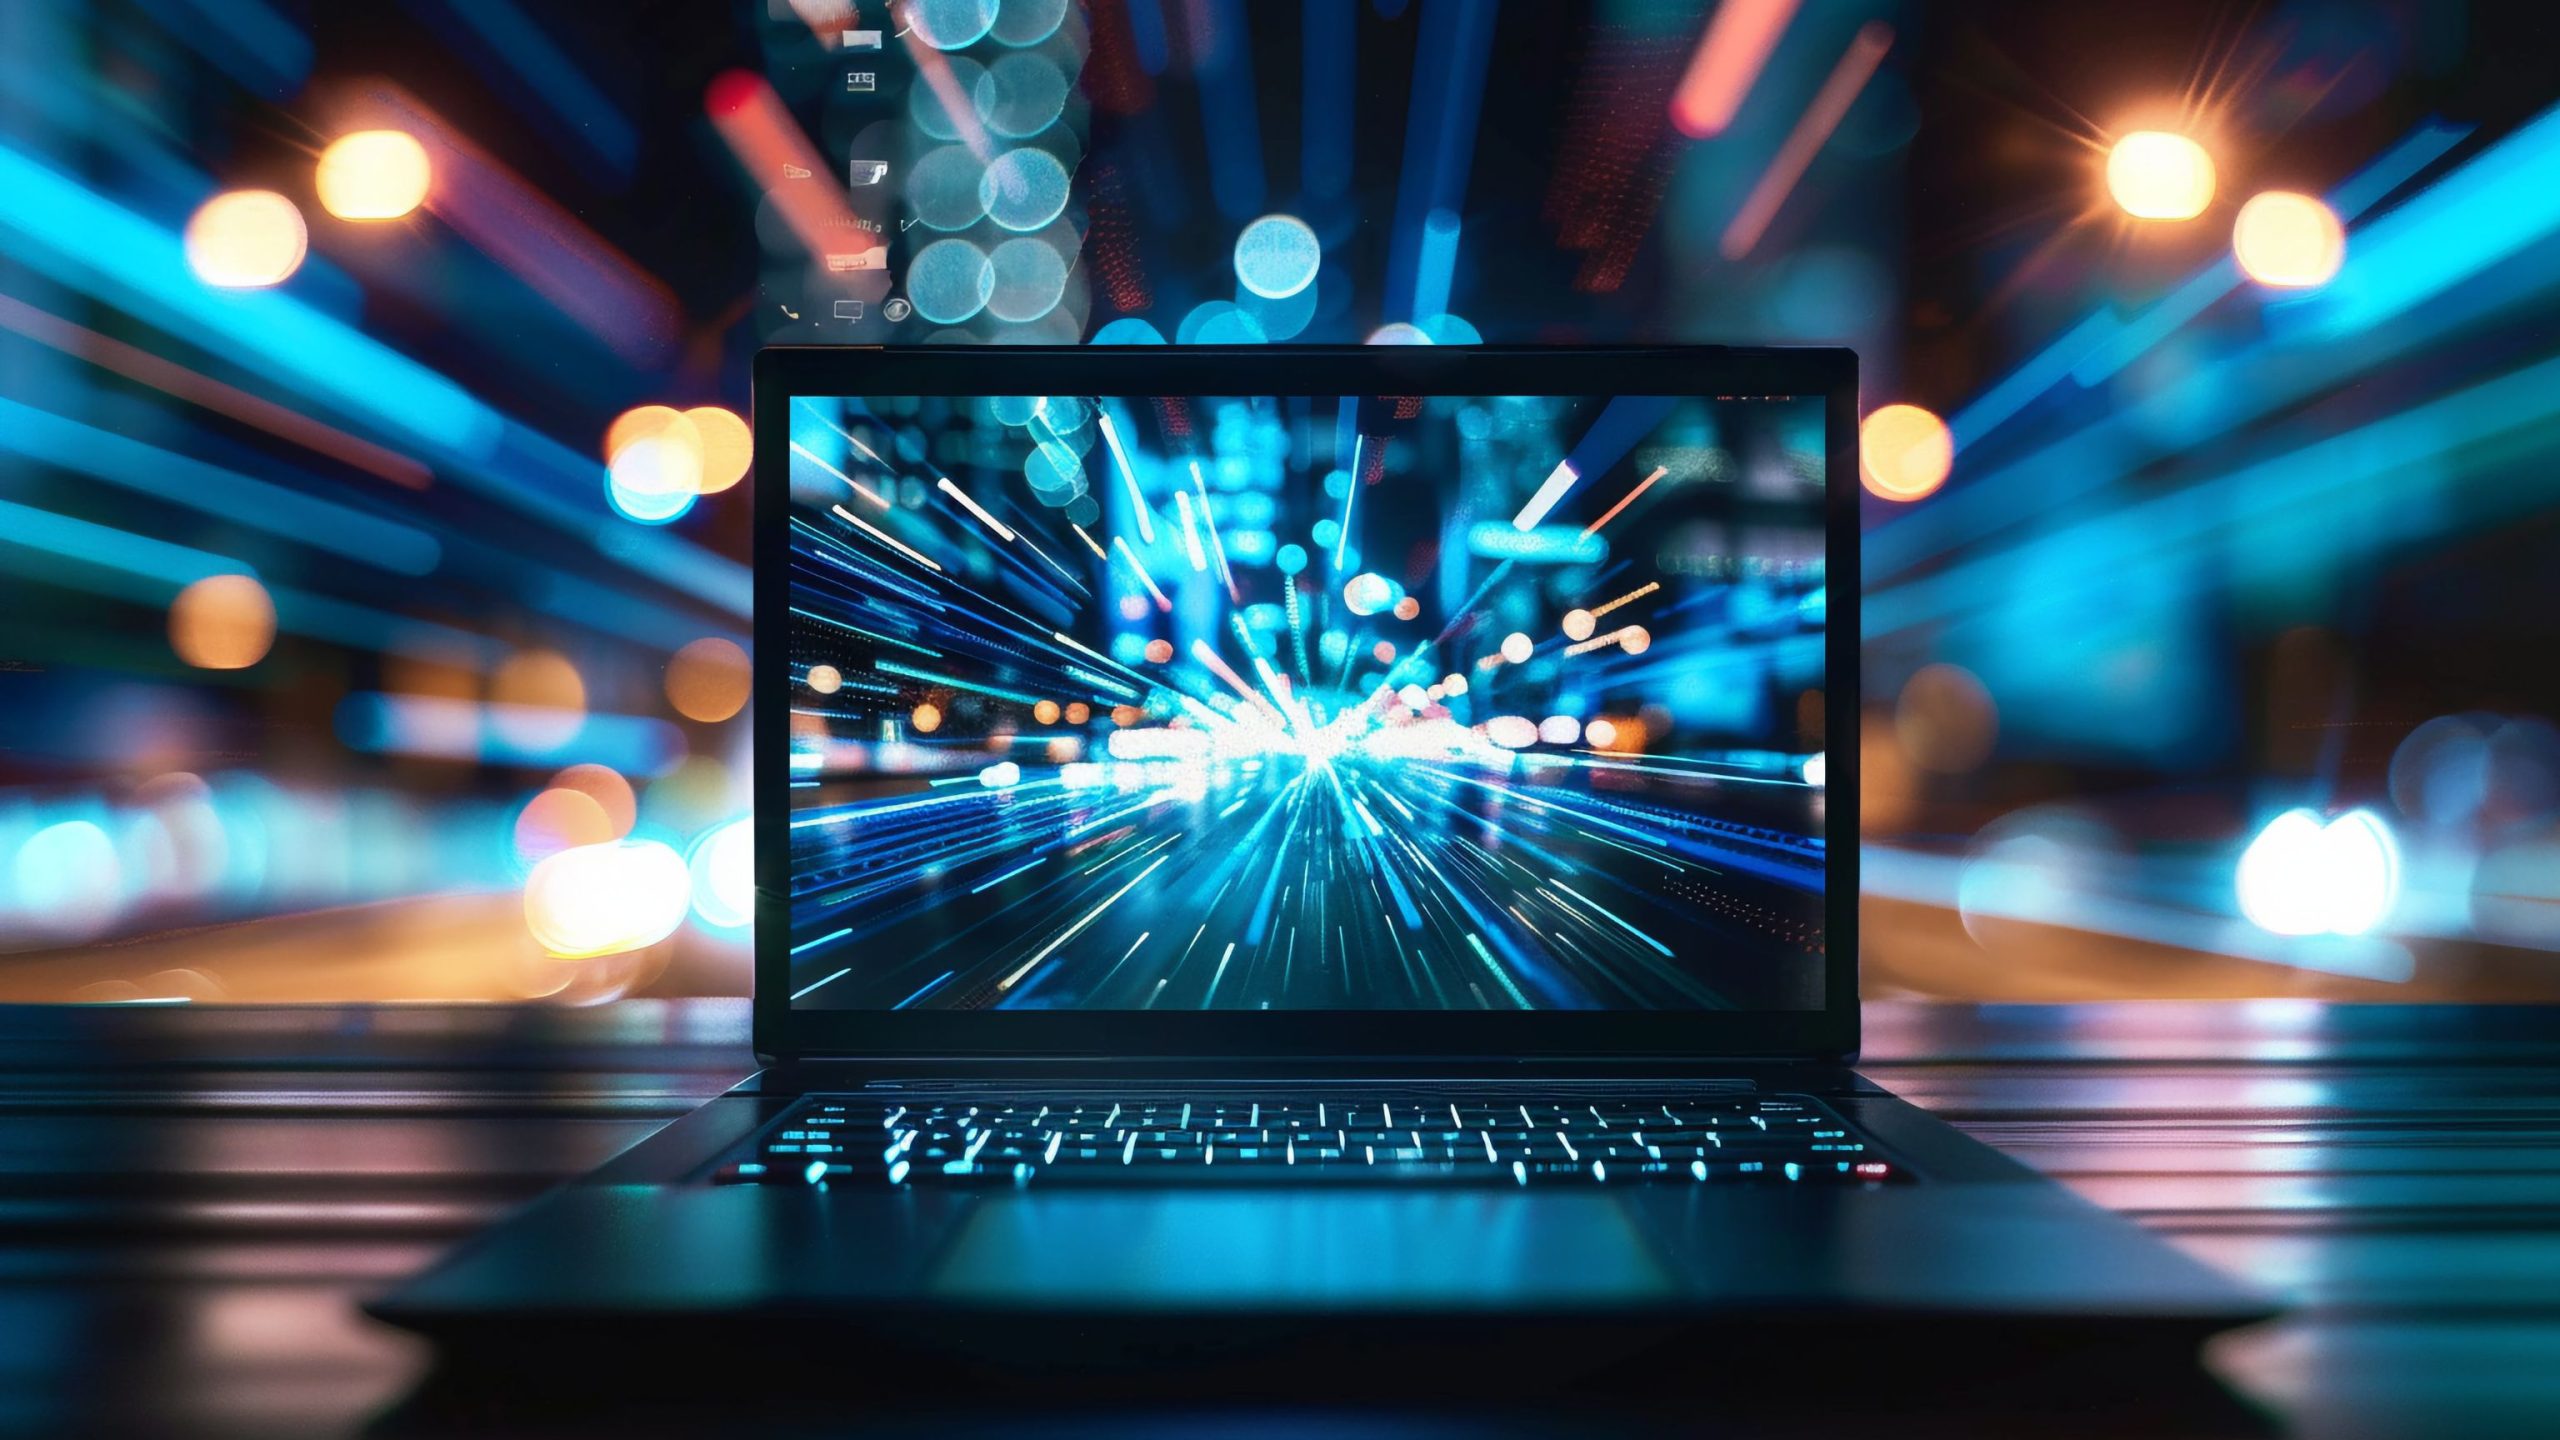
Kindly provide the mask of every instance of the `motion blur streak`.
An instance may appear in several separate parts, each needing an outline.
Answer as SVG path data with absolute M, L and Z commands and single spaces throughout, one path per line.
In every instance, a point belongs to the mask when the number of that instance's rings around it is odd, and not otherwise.
M 1726 260 L 1740 260 L 1754 249 L 1815 156 L 1821 150 L 1875 72 L 1892 43 L 1893 31 L 1882 22 L 1871 22 L 1859 30 L 1722 235 L 1718 248 Z
M 434 538 L 415 528 L 320 499 L 0 398 L 0 449 L 126 487 L 165 502 L 194 509 L 399 574 L 419 577 L 435 569 L 442 551 Z
M 316 420 L 1 294 L 0 325 L 99 367 L 153 387 L 198 406 L 256 426 L 289 441 L 409 489 L 425 489 L 431 482 L 431 472 L 414 459 L 339 431 Z
M 2237 919 L 2114 897 L 2058 892 L 2025 876 L 1977 871 L 1974 885 L 1964 886 L 1967 870 L 1987 862 L 1873 844 L 1862 847 L 1861 889 L 1870 895 L 1957 909 L 1962 888 L 1967 913 L 2058 927 L 2288 967 L 2380 981 L 2405 981 L 2415 972 L 2415 957 L 2397 941 L 2367 936 L 2277 936 Z
M 1416 307 L 1421 289 L 1426 222 L 1434 210 L 1462 213 L 1495 26 L 1494 6 L 1487 0 L 1436 0 L 1423 9 L 1391 243 L 1384 315 L 1415 320 L 1429 318 Z M 1447 239 L 1454 256 L 1454 232 Z
M 2012 547 L 1883 590 L 1869 598 L 1864 616 L 1868 635 L 1880 636 L 1955 618 L 1994 605 L 2037 607 L 2063 605 L 2086 589 L 2120 585 L 2136 566 L 2182 563 L 2208 546 L 2226 557 L 2228 583 L 2369 555 L 2374 548 L 2550 502 L 2560 477 L 2546 470 L 2538 483 L 2453 491 L 2439 462 L 2463 449 L 2530 432 L 2560 416 L 2560 359 L 2554 359 L 2167 495 L 2137 501 Z M 2319 507 L 2331 522 L 2308 532 L 2295 520 L 2308 507 Z M 2052 556 L 2068 556 L 2068 576 L 2051 568 Z
M 2457 270 L 2438 278 L 2439 302 L 2403 313 L 2395 324 L 2348 337 L 2331 332 L 2327 296 L 2361 267 L 2419 265 L 2421 259 L 2402 246 L 2369 244 L 2365 230 L 2351 232 L 2347 265 L 2329 287 L 2271 310 L 2267 338 L 2191 365 L 2182 378 L 2008 464 L 1974 474 L 1957 490 L 1878 529 L 1868 539 L 1865 568 L 1871 584 L 1942 556 L 1956 545 L 2014 524 L 2027 515 L 2068 505 L 2128 474 L 2137 466 L 2249 423 L 2475 320 L 2485 308 L 2551 287 L 2560 277 L 2553 255 L 2525 251 L 2491 272 Z M 2508 224 L 2539 225 L 2560 180 L 2560 113 L 2556 110 L 2406 202 L 2387 218 L 2401 234 L 2424 219 L 2432 228 L 2460 221 L 2492 236 L 2509 234 Z M 2239 286 L 2238 266 L 2227 254 L 2162 306 L 2175 306 L 2181 323 Z M 2449 250 L 2447 264 L 2456 268 L 2503 242 L 2474 237 Z M 2527 151 L 2531 164 L 2515 163 L 2508 147 L 2529 136 L 2541 142 Z M 2451 186 L 2458 205 L 2449 212 L 2434 196 Z M 2485 180 L 2474 179 L 2472 167 L 2494 159 Z M 2433 134 L 2411 144 L 2442 144 Z
M 1797 9 L 1799 0 L 1720 0 L 1669 110 L 1674 124 L 1684 135 L 1703 139 L 1718 135 L 1730 124 Z
M 624 773 L 651 776 L 664 774 L 684 753 L 684 741 L 674 726 L 653 718 L 593 713 L 567 715 L 542 707 L 362 692 L 348 697 L 337 710 L 336 727 L 342 740 L 360 750 L 514 765 L 600 764 Z
M 406 130 L 426 149 L 435 181 L 428 204 L 435 215 L 635 366 L 655 366 L 672 352 L 681 316 L 670 291 L 566 209 L 511 171 L 412 94 L 395 85 L 378 82 L 362 87 L 357 109 L 367 126 Z
M 812 259 L 836 247 L 853 226 L 853 217 L 843 185 L 835 176 L 835 166 L 812 145 L 767 81 L 746 71 L 729 71 L 712 80 L 704 102 L 709 117 L 751 183 L 778 212 Z M 780 178 L 793 171 L 807 176 L 782 185 Z M 973 112 L 965 102 L 954 114 Z
M 447 379 L 288 296 L 277 293 L 218 293 L 193 281 L 178 237 L 0 143 L 0 249 L 55 279 L 167 326 L 182 323 L 195 341 L 277 381 L 322 397 L 341 411 L 435 449 L 484 459 L 498 446 L 503 426 L 497 415 Z

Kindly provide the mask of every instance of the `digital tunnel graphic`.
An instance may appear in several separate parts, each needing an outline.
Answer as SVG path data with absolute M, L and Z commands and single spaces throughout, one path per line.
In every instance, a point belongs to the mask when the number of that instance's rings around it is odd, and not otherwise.
M 804 1009 L 1805 1009 L 1820 1005 L 1824 932 L 1824 415 L 1821 397 L 885 397 L 793 399 L 790 540 L 791 991 Z

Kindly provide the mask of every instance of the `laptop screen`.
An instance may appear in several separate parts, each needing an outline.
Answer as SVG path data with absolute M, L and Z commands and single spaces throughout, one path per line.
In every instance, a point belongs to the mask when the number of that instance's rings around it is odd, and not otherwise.
M 797 1010 L 1817 1010 L 1824 1002 L 1825 460 L 1824 396 L 793 396 L 789 471 L 790 993 Z

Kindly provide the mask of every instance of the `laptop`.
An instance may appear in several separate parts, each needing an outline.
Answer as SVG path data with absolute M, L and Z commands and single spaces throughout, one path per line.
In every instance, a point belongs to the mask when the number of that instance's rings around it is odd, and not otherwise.
M 2269 1310 L 2230 1281 L 1857 1075 L 1858 477 L 1855 357 L 1844 349 L 1134 348 L 767 349 L 755 371 L 755 1076 L 583 1179 L 549 1194 L 378 1303 L 375 1314 L 457 1342 L 616 1336 L 786 1335 L 862 1352 L 1069 1369 L 1271 1357 L 1298 1346 L 1376 1365 L 1462 1348 L 1478 1367 L 1523 1344 L 1547 1371 L 1715 1336 L 1841 1331 L 2139 1336 L 2180 1347 Z

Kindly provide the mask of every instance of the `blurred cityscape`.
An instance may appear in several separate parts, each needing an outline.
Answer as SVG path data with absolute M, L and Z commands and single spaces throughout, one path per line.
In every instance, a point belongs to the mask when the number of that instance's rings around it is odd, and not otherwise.
M 2142 7 L 1756 0 L 1497 7 L 1492 0 L 770 0 L 574 7 L 519 0 L 17 0 L 0 8 L 0 1001 L 562 1000 L 746 988 L 747 367 L 763 344 L 1823 342 L 1859 349 L 1865 391 L 1864 974 L 1868 992 L 2013 999 L 2143 996 L 2560 999 L 2560 169 L 2560 15 L 2547 6 L 2416 0 L 2171 0 Z

